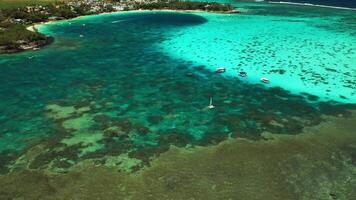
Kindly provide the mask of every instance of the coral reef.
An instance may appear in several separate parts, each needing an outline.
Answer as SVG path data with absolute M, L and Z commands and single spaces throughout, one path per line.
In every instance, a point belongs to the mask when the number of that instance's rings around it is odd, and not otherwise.
M 317 126 L 305 129 L 303 133 L 298 135 L 263 134 L 267 140 L 252 141 L 245 139 L 229 139 L 217 145 L 206 147 L 182 148 L 172 147 L 158 158 L 151 162 L 151 166 L 134 173 L 127 171 L 118 171 L 115 163 L 125 163 L 123 168 L 131 167 L 139 163 L 134 160 L 128 161 L 127 155 L 120 158 L 108 158 L 106 165 L 87 160 L 81 162 L 72 167 L 68 173 L 57 173 L 40 170 L 18 170 L 8 174 L 0 176 L 0 199 L 7 199 L 19 198 L 28 199 L 64 199 L 69 197 L 74 199 L 233 199 L 352 199 L 356 194 L 354 189 L 356 185 L 355 147 L 356 137 L 354 130 L 355 117 L 344 119 L 333 117 L 327 117 L 324 122 Z

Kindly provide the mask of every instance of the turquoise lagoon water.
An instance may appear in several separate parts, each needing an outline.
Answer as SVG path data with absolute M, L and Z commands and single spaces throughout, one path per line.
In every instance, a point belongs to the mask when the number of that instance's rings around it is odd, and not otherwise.
M 355 70 L 356 59 L 355 54 L 356 45 L 354 25 L 350 27 L 349 31 L 345 30 L 337 31 L 339 18 L 322 16 L 318 17 L 311 17 L 307 15 L 291 16 L 259 15 L 219 15 L 208 13 L 202 13 L 197 15 L 208 18 L 208 22 L 201 26 L 192 26 L 182 30 L 178 30 L 176 36 L 160 45 L 170 55 L 207 66 L 212 71 L 219 67 L 225 67 L 227 71 L 226 75 L 238 78 L 238 72 L 243 71 L 248 72 L 248 77 L 241 80 L 251 83 L 259 83 L 261 77 L 267 77 L 271 82 L 272 87 L 279 86 L 295 93 L 306 92 L 318 96 L 324 101 L 333 100 L 348 103 L 356 103 Z
M 316 125 L 322 121 L 321 114 L 348 116 L 348 110 L 355 102 L 355 37 L 354 12 L 333 10 L 333 14 L 322 9 L 306 15 L 305 9 L 291 7 L 287 10 L 282 6 L 242 4 L 247 13 L 233 14 L 154 12 L 128 12 L 85 17 L 38 26 L 39 31 L 55 37 L 55 42 L 42 50 L 17 54 L 0 56 L 0 111 L 0 135 L 1 169 L 5 169 L 17 156 L 36 144 L 44 144 L 48 149 L 39 155 L 29 167 L 33 168 L 54 167 L 64 168 L 80 160 L 89 158 L 102 159 L 108 155 L 124 155 L 146 161 L 151 157 L 167 150 L 171 144 L 178 146 L 214 144 L 229 137 L 261 138 L 261 132 L 297 134 L 306 126 Z M 271 81 L 269 85 L 259 83 L 259 77 L 268 77 Z M 227 67 L 226 74 L 214 73 L 216 67 Z M 248 77 L 240 78 L 236 74 L 242 70 L 248 72 Z M 207 109 L 211 97 L 216 108 L 212 110 Z

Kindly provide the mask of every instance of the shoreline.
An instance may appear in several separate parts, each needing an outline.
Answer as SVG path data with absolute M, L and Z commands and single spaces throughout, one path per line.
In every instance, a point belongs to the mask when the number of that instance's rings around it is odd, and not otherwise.
M 195 10 L 183 10 L 163 9 L 156 9 L 148 10 L 141 9 L 137 10 L 117 11 L 99 13 L 90 15 L 83 15 L 72 18 L 59 20 L 51 20 L 43 22 L 40 22 L 32 24 L 27 27 L 27 30 L 35 32 L 38 31 L 36 27 L 37 26 L 44 25 L 52 23 L 66 21 L 78 19 L 86 17 L 95 16 L 107 15 L 116 14 L 133 13 L 138 12 L 136 13 L 145 12 L 169 12 L 188 13 L 207 13 L 226 14 L 234 14 L 243 13 L 239 10 L 237 10 L 222 12 L 215 11 Z
M 79 19 L 84 17 L 95 16 L 117 14 L 122 13 L 122 14 L 126 13 L 130 13 L 138 12 L 136 13 L 145 12 L 167 12 L 188 13 L 206 13 L 227 14 L 236 14 L 241 13 L 241 11 L 236 9 L 229 11 L 218 11 L 196 10 L 183 10 L 163 9 L 138 9 L 138 10 L 116 11 L 110 12 L 106 12 L 89 15 L 85 15 L 79 16 L 73 18 L 58 20 L 51 20 L 32 24 L 26 27 L 27 30 L 33 32 L 40 33 L 40 31 L 36 28 L 39 26 L 53 23 L 58 22 Z M 46 35 L 46 42 L 43 42 L 43 40 L 34 42 L 31 43 L 38 43 L 36 44 L 29 44 L 28 47 L 24 48 L 19 48 L 15 49 L 5 50 L 2 53 L 0 49 L 0 55 L 3 54 L 11 54 L 32 50 L 38 50 L 44 47 L 53 43 L 54 41 L 54 37 Z
M 49 36 L 45 36 L 46 38 L 42 40 L 35 41 L 24 44 L 21 45 L 20 48 L 7 49 L 5 48 L 0 48 L 0 55 L 13 54 L 27 51 L 32 50 L 32 51 L 36 51 L 53 43 L 55 39 L 54 37 Z M 35 32 L 37 31 L 32 31 Z

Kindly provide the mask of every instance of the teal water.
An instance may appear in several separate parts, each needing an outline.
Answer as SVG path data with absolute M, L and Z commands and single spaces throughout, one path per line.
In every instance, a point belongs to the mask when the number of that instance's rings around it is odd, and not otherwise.
M 41 143 L 49 149 L 35 159 L 30 168 L 56 167 L 64 168 L 80 160 L 88 158 L 101 159 L 109 155 L 115 156 L 124 154 L 147 162 L 151 157 L 167 150 L 171 144 L 178 146 L 214 144 L 229 137 L 242 137 L 260 140 L 262 132 L 297 134 L 306 126 L 316 125 L 322 121 L 321 115 L 349 116 L 348 108 L 355 107 L 355 33 L 353 21 L 348 19 L 355 13 L 343 11 L 334 12 L 333 16 L 324 12 L 308 14 L 298 8 L 280 12 L 278 7 L 244 4 L 244 9 L 251 10 L 247 14 L 229 15 L 206 13 L 142 12 L 119 13 L 85 17 L 38 26 L 39 31 L 55 37 L 55 43 L 42 50 L 11 55 L 0 55 L 0 147 L 2 167 L 12 162 L 14 158 L 31 146 Z M 216 67 L 227 67 L 226 74 L 214 73 Z M 263 75 L 272 81 L 268 85 L 258 82 Z M 206 109 L 212 96 L 216 108 L 212 110 Z M 240 70 L 247 71 L 248 77 L 240 78 L 236 75 Z
M 327 101 L 332 100 L 347 103 L 356 103 L 356 93 L 355 70 L 356 58 L 355 27 L 353 22 L 346 31 L 341 16 L 327 16 L 323 15 L 311 17 L 301 12 L 298 16 L 283 16 L 254 14 L 232 15 L 222 15 L 207 13 L 196 14 L 209 19 L 203 26 L 193 26 L 176 32 L 176 36 L 161 45 L 170 55 L 204 65 L 213 71 L 219 67 L 225 67 L 227 71 L 226 75 L 237 77 L 240 71 L 248 72 L 248 77 L 241 80 L 251 83 L 259 83 L 261 77 L 267 77 L 272 83 L 268 85 L 272 87 L 278 86 L 297 94 L 303 92 L 319 96 L 321 100 Z

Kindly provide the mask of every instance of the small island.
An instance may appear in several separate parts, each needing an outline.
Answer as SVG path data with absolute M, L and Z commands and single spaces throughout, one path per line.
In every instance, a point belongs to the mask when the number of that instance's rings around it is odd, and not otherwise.
M 71 1 L 54 1 L 51 3 L 40 5 L 36 4 L 32 5 L 13 6 L 9 8 L 4 8 L 0 9 L 0 54 L 20 52 L 27 50 L 36 50 L 41 47 L 51 43 L 55 40 L 51 37 L 46 36 L 29 27 L 34 24 L 52 21 L 68 19 L 86 15 L 100 14 L 100 13 L 124 11 L 139 10 L 162 10 L 197 11 L 227 13 L 239 13 L 232 5 L 213 2 L 190 2 L 178 0 L 155 0 L 151 1 L 133 0 L 73 0 Z

